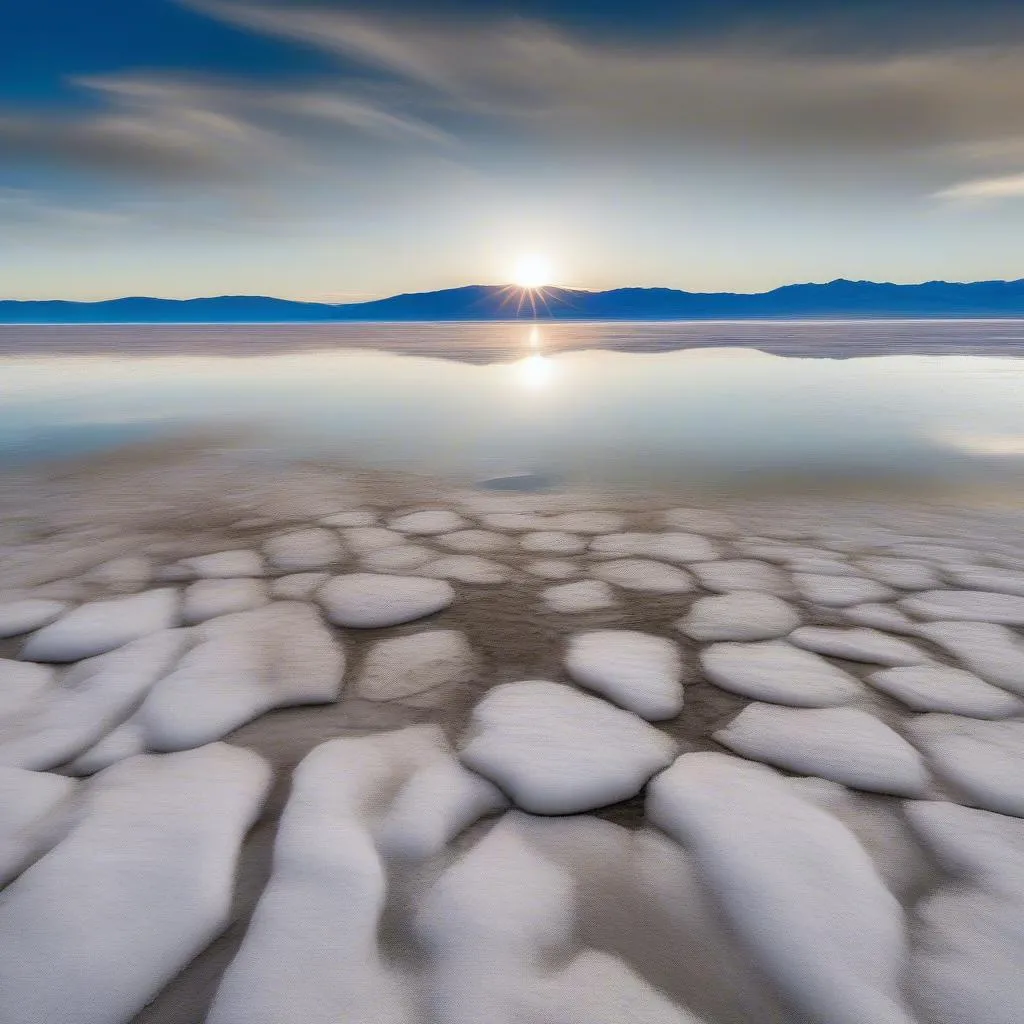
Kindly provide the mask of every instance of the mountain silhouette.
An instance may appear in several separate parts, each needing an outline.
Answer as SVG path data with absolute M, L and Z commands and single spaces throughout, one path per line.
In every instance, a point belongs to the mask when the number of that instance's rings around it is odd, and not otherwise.
M 839 279 L 825 284 L 793 284 L 762 293 L 703 293 L 664 288 L 622 288 L 598 292 L 557 288 L 528 293 L 518 288 L 476 285 L 419 293 L 402 294 L 374 301 L 345 304 L 316 303 L 261 296 L 219 296 L 179 300 L 148 297 L 128 297 L 95 302 L 52 300 L 0 300 L 0 323 L 96 324 L 101 323 L 272 323 L 482 321 L 505 320 L 598 320 L 631 321 L 722 319 L 905 318 L 1024 318 L 1024 280 L 954 283 L 937 281 L 910 285 Z

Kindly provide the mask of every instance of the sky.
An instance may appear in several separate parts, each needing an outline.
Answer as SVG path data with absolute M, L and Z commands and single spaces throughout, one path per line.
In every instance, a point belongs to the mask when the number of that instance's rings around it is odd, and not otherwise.
M 525 256 L 550 265 L 550 283 L 569 287 L 666 286 L 701 291 L 761 291 L 787 283 L 850 278 L 901 281 L 1024 279 L 1024 4 L 1017 0 L 429 0 L 8 0 L 0 9 L 0 297 L 94 299 L 125 295 L 187 296 L 254 293 L 338 303 L 472 283 L 508 284 Z

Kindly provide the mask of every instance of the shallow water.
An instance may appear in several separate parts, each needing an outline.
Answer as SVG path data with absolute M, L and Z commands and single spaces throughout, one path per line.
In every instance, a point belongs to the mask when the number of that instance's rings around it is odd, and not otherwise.
M 972 490 L 1016 488 L 1024 459 L 1024 324 L 988 322 L 817 324 L 348 325 L 325 327 L 144 327 L 3 328 L 0 343 L 0 458 L 10 463 L 99 451 L 127 441 L 197 429 L 241 428 L 257 448 L 477 480 L 529 473 L 528 484 L 561 483 L 664 488 L 814 484 L 904 485 Z

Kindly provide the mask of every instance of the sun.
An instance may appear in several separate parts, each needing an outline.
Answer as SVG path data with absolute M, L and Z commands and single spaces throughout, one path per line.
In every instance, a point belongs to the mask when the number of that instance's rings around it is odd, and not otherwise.
M 528 254 L 520 257 L 515 266 L 513 283 L 522 289 L 533 290 L 542 288 L 551 283 L 552 273 L 552 267 L 547 257 L 539 254 Z

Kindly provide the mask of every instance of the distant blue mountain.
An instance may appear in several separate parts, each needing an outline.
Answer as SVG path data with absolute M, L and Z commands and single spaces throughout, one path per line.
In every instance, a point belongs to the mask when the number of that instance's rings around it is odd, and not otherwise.
M 865 318 L 1024 318 L 1024 280 L 963 283 L 934 282 L 906 285 L 840 279 L 824 284 L 796 284 L 761 293 L 698 293 L 665 288 L 623 288 L 600 292 L 552 288 L 535 295 L 500 286 L 471 286 L 421 293 L 403 294 L 375 301 L 350 304 L 311 303 L 261 296 L 222 296 L 181 300 L 137 296 L 97 302 L 0 300 L 0 323 L 258 323 L 475 321 L 553 319 L 645 321 L 659 320 Z

